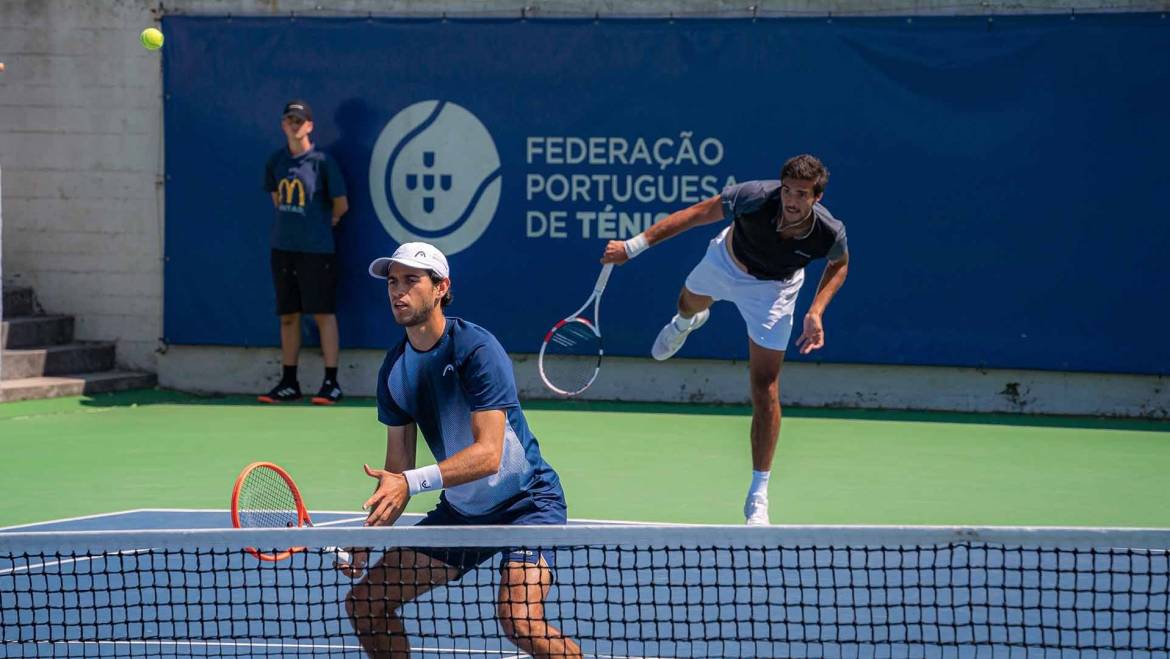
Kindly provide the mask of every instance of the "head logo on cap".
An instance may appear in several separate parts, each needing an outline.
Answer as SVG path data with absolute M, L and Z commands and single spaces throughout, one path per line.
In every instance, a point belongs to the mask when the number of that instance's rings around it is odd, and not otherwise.
M 445 255 L 434 246 L 427 243 L 415 242 L 401 245 L 397 248 L 392 256 L 375 259 L 369 266 L 369 274 L 374 277 L 384 279 L 386 278 L 392 263 L 399 263 L 406 266 L 430 271 L 443 278 L 448 278 L 450 274 L 449 266 Z

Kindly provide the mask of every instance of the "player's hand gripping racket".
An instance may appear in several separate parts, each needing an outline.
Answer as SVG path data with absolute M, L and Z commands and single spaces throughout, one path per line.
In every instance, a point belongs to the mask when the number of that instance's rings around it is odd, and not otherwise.
M 236 480 L 231 498 L 231 517 L 234 528 L 292 528 L 313 525 L 300 493 L 290 475 L 279 466 L 265 462 L 256 462 L 245 467 Z M 286 559 L 296 553 L 306 551 L 306 547 L 293 547 L 286 550 L 267 552 L 250 547 L 245 550 L 262 561 L 278 561 Z M 351 554 L 339 547 L 326 547 L 322 550 L 334 553 L 339 563 L 351 564 Z
M 591 294 L 577 311 L 557 323 L 546 334 L 540 350 L 538 363 L 540 375 L 545 385 L 556 393 L 567 396 L 577 395 L 586 390 L 597 378 L 603 354 L 603 348 L 599 322 L 599 310 L 600 300 L 614 266 L 607 263 L 601 270 Z M 592 320 L 581 315 L 589 306 L 593 304 Z

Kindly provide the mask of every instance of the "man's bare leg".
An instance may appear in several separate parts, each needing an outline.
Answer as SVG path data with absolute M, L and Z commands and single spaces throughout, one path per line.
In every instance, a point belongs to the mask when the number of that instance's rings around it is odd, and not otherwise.
M 398 616 L 398 610 L 405 603 L 413 600 L 437 586 L 445 584 L 458 577 L 458 570 L 427 555 L 408 550 L 393 550 L 386 553 L 347 594 L 345 601 L 346 610 L 357 633 L 359 641 L 367 655 L 374 658 L 405 658 L 410 656 L 410 646 L 403 622 Z
M 539 565 L 516 562 L 505 563 L 501 569 L 501 583 L 497 611 L 501 627 L 510 640 L 519 648 L 536 659 L 557 658 L 578 658 L 583 656 L 580 648 L 576 643 L 546 621 L 544 615 L 544 602 L 552 584 L 552 574 L 542 558 Z
M 745 516 L 751 524 L 769 524 L 767 509 L 767 486 L 781 425 L 781 406 L 779 400 L 779 381 L 785 352 L 764 348 L 749 340 L 749 364 L 751 396 L 753 411 L 751 430 L 751 444 L 753 468 L 753 478 L 745 504 Z

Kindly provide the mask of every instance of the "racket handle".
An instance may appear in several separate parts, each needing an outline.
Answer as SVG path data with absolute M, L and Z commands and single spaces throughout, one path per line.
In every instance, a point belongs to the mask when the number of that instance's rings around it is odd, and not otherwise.
M 352 556 L 350 553 L 339 547 L 325 547 L 324 550 L 332 553 L 336 556 L 338 563 L 343 563 L 348 565 L 352 565 Z
M 613 269 L 614 265 L 612 263 L 604 265 L 594 286 L 594 295 L 600 295 L 606 287 L 608 280 Z

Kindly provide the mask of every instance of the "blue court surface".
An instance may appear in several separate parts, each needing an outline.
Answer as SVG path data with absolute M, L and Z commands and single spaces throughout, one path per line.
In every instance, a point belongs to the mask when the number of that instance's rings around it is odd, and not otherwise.
M 580 643 L 587 657 L 743 656 L 864 657 L 1165 657 L 1170 646 L 1170 564 L 1165 550 L 1014 547 L 976 539 L 902 546 L 787 542 L 784 529 L 762 530 L 778 540 L 766 546 L 744 546 L 733 527 L 694 528 L 695 542 L 627 546 L 604 539 L 607 528 L 586 529 L 581 543 L 555 547 L 555 581 L 546 600 L 545 618 Z M 0 555 L 0 602 L 5 656 L 363 656 L 343 602 L 353 582 L 333 567 L 334 554 L 315 549 L 280 562 L 263 562 L 239 549 L 172 549 L 129 545 L 117 551 Z M 496 620 L 499 557 L 404 606 L 401 613 L 416 656 L 523 656 L 505 639 Z M 14 532 L 224 528 L 230 525 L 227 511 L 138 510 L 0 529 L 0 534 Z M 315 513 L 316 526 L 360 526 L 360 513 Z

